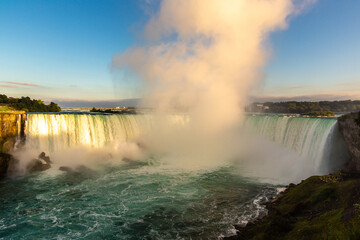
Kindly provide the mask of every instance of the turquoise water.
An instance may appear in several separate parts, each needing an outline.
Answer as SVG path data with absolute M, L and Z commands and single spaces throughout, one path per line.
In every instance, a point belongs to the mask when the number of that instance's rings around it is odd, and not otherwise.
M 34 158 L 43 150 L 51 156 L 54 166 L 48 171 L 0 181 L 0 238 L 9 239 L 214 239 L 234 234 L 234 224 L 243 223 L 266 212 L 262 204 L 275 195 L 279 186 L 262 182 L 267 182 L 287 184 L 294 179 L 303 179 L 311 175 L 330 171 L 340 164 L 339 157 L 332 164 L 329 155 L 334 155 L 330 149 L 339 137 L 336 133 L 336 119 L 292 118 L 272 116 L 247 116 L 238 135 L 244 134 L 236 144 L 242 147 L 238 158 L 205 170 L 182 170 L 167 167 L 163 162 L 152 157 L 138 158 L 142 137 L 151 134 L 157 119 L 150 115 L 101 115 L 79 114 L 29 114 L 27 120 L 25 149 L 17 153 L 20 159 Z M 180 131 L 189 121 L 188 116 L 170 115 L 162 123 Z M 80 165 L 85 165 L 91 168 L 82 167 L 72 172 L 63 172 L 58 170 L 59 166 L 70 166 L 74 168 Z M 130 161 L 126 158 L 133 159 L 144 159 L 141 161 Z
M 95 171 L 87 169 L 77 172 L 68 173 L 52 170 L 48 172 L 38 173 L 12 180 L 5 180 L 0 182 L 0 238 L 9 239 L 163 239 L 215 239 L 221 236 L 232 234 L 234 224 L 253 218 L 262 213 L 263 209 L 259 204 L 276 194 L 276 186 L 257 183 L 231 172 L 230 168 L 225 168 L 209 171 L 186 172 L 165 170 L 155 161 L 151 159 L 145 162 L 136 162 L 116 167 L 104 167 Z

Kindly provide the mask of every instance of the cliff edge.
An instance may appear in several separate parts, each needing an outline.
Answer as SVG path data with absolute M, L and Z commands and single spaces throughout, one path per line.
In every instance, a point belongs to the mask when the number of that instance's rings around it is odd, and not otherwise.
M 13 149 L 15 145 L 17 139 L 23 139 L 24 137 L 25 124 L 26 116 L 24 111 L 0 111 L 0 178 L 6 175 L 7 171 L 12 165 L 15 159 L 9 154 Z
M 348 171 L 355 172 L 360 172 L 360 112 L 356 112 L 358 113 L 352 113 L 344 115 L 338 118 L 338 121 L 339 129 L 344 138 L 349 150 L 350 156 L 349 162 L 346 170 Z
M 337 172 L 339 173 L 322 176 L 313 176 L 296 185 L 292 184 L 274 200 L 267 204 L 268 215 L 263 218 L 247 224 L 245 227 L 239 226 L 235 226 L 238 231 L 237 235 L 225 238 L 223 238 L 228 240 L 247 239 L 257 240 L 286 239 L 290 240 L 331 239 L 360 239 L 360 175 L 355 173 Z

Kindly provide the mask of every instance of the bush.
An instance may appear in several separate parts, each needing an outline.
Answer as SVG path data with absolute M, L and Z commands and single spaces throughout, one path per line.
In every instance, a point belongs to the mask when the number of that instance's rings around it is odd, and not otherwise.
M 31 99 L 29 97 L 25 97 L 17 98 L 7 97 L 6 95 L 0 94 L 0 104 L 6 104 L 7 106 L 16 110 L 22 110 L 28 112 L 60 112 L 61 108 L 55 103 L 51 102 L 50 104 L 46 105 L 43 101 L 39 100 Z

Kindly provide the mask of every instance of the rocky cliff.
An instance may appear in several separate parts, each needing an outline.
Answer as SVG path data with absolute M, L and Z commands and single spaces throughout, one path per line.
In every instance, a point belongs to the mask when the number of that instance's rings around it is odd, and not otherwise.
M 16 138 L 19 137 L 23 137 L 24 135 L 25 123 L 26 117 L 25 112 L 21 111 L 3 111 L 5 112 L 0 112 L 0 152 L 5 153 L 7 153 L 11 151 L 15 144 Z
M 313 176 L 303 181 L 297 185 L 291 184 L 287 189 L 271 202 L 267 204 L 268 215 L 263 218 L 249 223 L 245 226 L 235 226 L 238 231 L 237 235 L 225 238 L 227 240 L 278 240 L 282 239 L 287 240 L 331 239 L 335 240 L 344 239 L 360 239 L 360 175 L 356 173 L 337 172 L 339 173 L 322 176 Z
M 343 136 L 348 148 L 350 154 L 350 158 L 348 166 L 346 170 L 353 172 L 360 172 L 360 112 L 356 112 L 358 113 L 351 113 L 343 116 L 338 119 L 339 128 L 341 133 Z
M 14 147 L 17 139 L 24 139 L 25 122 L 26 118 L 25 112 L 21 111 L 2 111 L 0 114 L 0 177 L 4 176 L 8 170 L 13 165 L 14 159 L 9 153 Z

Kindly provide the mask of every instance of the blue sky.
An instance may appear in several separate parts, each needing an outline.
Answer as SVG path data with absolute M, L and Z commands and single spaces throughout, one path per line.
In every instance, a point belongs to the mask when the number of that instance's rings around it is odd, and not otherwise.
M 78 101 L 104 101 L 139 97 L 136 86 L 132 81 L 119 82 L 117 75 L 110 71 L 112 56 L 139 42 L 139 37 L 142 27 L 149 18 L 149 11 L 156 11 L 156 6 L 148 4 L 149 0 L 72 0 L 0 0 L 0 92 L 12 96 L 27 96 L 61 102 L 70 101 L 74 104 Z M 272 56 L 265 69 L 265 79 L 259 89 L 252 92 L 254 96 L 265 98 L 279 97 L 283 98 L 294 97 L 305 99 L 323 99 L 360 98 L 360 0 L 320 0 L 310 9 L 292 20 L 288 29 L 271 35 Z

